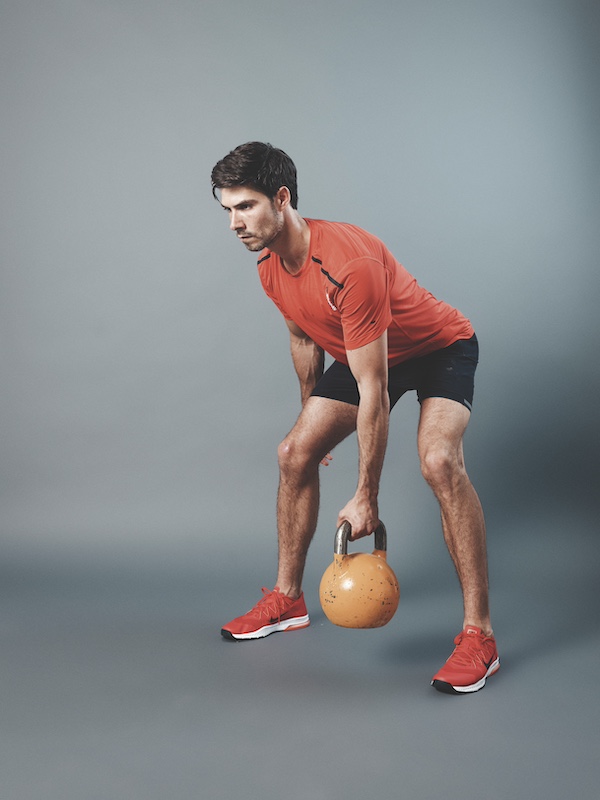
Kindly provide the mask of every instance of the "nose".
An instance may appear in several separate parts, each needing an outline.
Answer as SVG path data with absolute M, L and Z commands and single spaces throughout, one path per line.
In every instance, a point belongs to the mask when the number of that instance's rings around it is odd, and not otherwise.
M 240 217 L 236 211 L 232 210 L 230 213 L 230 228 L 233 232 L 239 230 L 243 228 L 243 224 Z

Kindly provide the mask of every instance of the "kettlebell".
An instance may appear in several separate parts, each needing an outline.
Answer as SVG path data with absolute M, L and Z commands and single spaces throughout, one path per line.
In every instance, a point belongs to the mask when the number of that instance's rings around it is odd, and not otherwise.
M 351 525 L 346 521 L 337 529 L 334 542 L 334 560 L 324 572 L 320 585 L 320 602 L 326 616 L 334 625 L 350 628 L 374 628 L 383 626 L 389 622 L 397 610 L 400 597 L 400 589 L 396 576 L 387 562 L 387 536 L 385 527 L 382 522 L 374 532 L 375 550 L 371 553 L 347 553 L 348 541 L 351 535 Z

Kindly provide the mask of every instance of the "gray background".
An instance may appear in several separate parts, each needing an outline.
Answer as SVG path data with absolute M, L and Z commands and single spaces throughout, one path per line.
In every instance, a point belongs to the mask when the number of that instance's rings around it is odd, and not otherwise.
M 11 800 L 153 798 L 363 798 L 596 798 L 598 778 L 598 465 L 597 264 L 599 244 L 599 4 L 579 1 L 321 1 L 4 0 L 0 3 L 1 213 L 2 524 L 0 534 L 0 795 Z M 221 643 L 219 625 L 248 608 L 274 579 L 276 447 L 300 408 L 284 325 L 258 286 L 253 257 L 228 233 L 226 217 L 210 195 L 209 170 L 228 150 L 247 139 L 265 139 L 289 152 L 299 169 L 300 209 L 304 215 L 355 222 L 380 236 L 423 285 L 470 316 L 482 344 L 475 410 L 466 441 L 467 463 L 488 517 L 493 616 L 503 667 L 481 694 L 466 698 L 445 698 L 428 686 L 461 623 L 460 595 L 439 530 L 436 506 L 419 475 L 415 451 L 416 401 L 406 397 L 394 413 L 380 506 L 389 534 L 389 557 L 403 587 L 400 610 L 387 628 L 369 632 L 337 630 L 324 619 L 318 603 L 318 579 L 331 559 L 335 517 L 354 490 L 356 442 L 342 444 L 324 477 L 321 522 L 308 562 L 305 590 L 313 624 L 309 630 L 246 645 Z

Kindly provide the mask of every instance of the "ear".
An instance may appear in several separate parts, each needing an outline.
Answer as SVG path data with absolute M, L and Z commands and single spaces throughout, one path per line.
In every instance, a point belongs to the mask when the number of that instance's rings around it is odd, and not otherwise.
M 274 198 L 274 202 L 280 211 L 289 205 L 291 201 L 291 195 L 290 191 L 287 186 L 281 186 L 278 190 Z

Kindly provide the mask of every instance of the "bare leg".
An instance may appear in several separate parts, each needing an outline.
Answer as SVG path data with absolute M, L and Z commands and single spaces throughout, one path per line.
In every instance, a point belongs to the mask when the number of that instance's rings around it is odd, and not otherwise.
M 338 444 L 356 429 L 357 408 L 349 404 L 325 398 L 311 397 L 306 403 L 294 427 L 278 448 L 280 479 L 277 504 L 279 557 L 277 585 L 281 592 L 295 598 L 299 596 L 307 553 L 317 525 L 319 502 L 319 465 L 322 459 Z
M 462 405 L 446 398 L 427 398 L 422 405 L 418 436 L 418 444 L 422 473 L 433 490 L 440 505 L 443 531 L 446 543 L 457 572 L 463 593 L 464 615 L 463 626 L 472 625 L 480 627 L 487 636 L 492 634 L 489 607 L 485 523 L 479 498 L 467 475 L 464 462 L 462 441 L 471 413 Z

